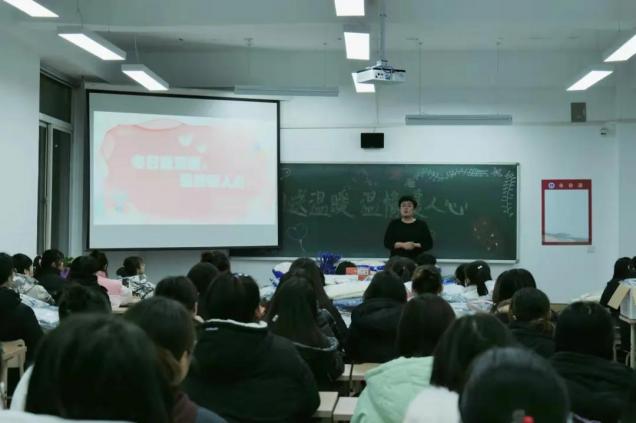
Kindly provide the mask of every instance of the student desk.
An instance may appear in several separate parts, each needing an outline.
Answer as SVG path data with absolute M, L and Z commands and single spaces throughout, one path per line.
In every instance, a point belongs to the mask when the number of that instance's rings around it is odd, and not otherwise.
M 312 417 L 327 421 L 331 421 L 338 398 L 338 392 L 319 392 L 320 400 L 320 405 Z
M 346 422 L 350 421 L 354 413 L 356 405 L 358 398 L 354 397 L 340 397 L 336 405 L 335 409 L 333 413 L 333 418 L 334 422 Z
M 620 314 L 620 319 L 630 325 L 630 368 L 636 368 L 636 320 L 628 318 Z
M 359 382 L 364 381 L 364 375 L 370 370 L 380 365 L 381 364 L 375 363 L 362 363 L 360 364 L 354 364 L 352 369 L 351 376 L 351 380 L 355 382 Z

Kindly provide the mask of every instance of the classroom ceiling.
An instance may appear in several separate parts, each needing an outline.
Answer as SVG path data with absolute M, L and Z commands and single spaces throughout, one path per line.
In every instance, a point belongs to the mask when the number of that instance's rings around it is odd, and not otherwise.
M 372 44 L 377 45 L 379 29 L 378 20 L 378 0 L 367 0 L 367 16 L 362 18 L 342 18 L 335 15 L 333 0 L 228 0 L 39 0 L 62 17 L 53 21 L 32 19 L 0 1 L 0 28 L 9 31 L 40 52 L 43 58 L 55 56 L 58 63 L 73 62 L 64 52 L 71 51 L 66 47 L 59 47 L 65 42 L 54 35 L 58 25 L 83 24 L 133 54 L 136 42 L 139 51 L 210 51 L 244 46 L 250 38 L 254 48 L 293 50 L 345 50 L 341 38 L 345 23 L 366 26 L 372 32 Z M 622 31 L 628 31 L 636 27 L 636 1 L 630 0 L 387 0 L 387 51 L 418 49 L 416 40 L 421 41 L 423 50 L 495 50 L 498 43 L 503 50 L 584 50 L 601 52 L 613 44 Z

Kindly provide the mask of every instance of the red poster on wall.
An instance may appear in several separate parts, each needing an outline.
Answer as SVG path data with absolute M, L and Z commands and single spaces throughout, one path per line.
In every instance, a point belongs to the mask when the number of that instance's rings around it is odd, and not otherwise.
M 592 181 L 588 179 L 548 179 L 542 181 L 542 245 L 592 245 Z

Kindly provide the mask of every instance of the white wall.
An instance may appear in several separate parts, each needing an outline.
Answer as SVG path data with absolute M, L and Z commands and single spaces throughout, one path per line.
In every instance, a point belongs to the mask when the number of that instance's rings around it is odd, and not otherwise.
M 39 98 L 39 58 L 15 40 L 0 31 L 0 106 L 2 121 L 0 125 L 0 181 L 2 181 L 2 205 L 0 209 L 0 222 L 2 226 L 0 241 L 0 251 L 11 253 L 21 252 L 33 256 L 36 251 L 37 235 L 38 146 Z
M 513 113 L 515 125 L 508 127 L 404 127 L 404 114 L 418 112 L 417 65 L 414 54 L 399 53 L 390 59 L 397 65 L 404 65 L 409 71 L 407 84 L 382 88 L 377 95 L 358 95 L 353 92 L 349 72 L 362 66 L 344 62 L 340 53 L 254 51 L 251 57 L 250 74 L 246 70 L 246 54 L 244 50 L 207 53 L 146 53 L 143 60 L 175 86 L 227 86 L 243 83 L 282 85 L 339 85 L 342 93 L 336 98 L 296 98 L 283 102 L 281 112 L 281 161 L 344 162 L 520 162 L 520 266 L 529 268 L 553 302 L 566 302 L 586 292 L 601 289 L 610 276 L 613 263 L 619 252 L 619 210 L 622 228 L 636 211 L 636 201 L 625 202 L 622 197 L 629 192 L 634 175 L 628 154 L 635 157 L 634 129 L 629 136 L 620 125 L 607 136 L 599 136 L 600 127 L 609 119 L 634 117 L 636 110 L 632 105 L 634 78 L 626 71 L 619 77 L 620 90 L 615 89 L 616 80 L 610 80 L 585 93 L 566 93 L 564 87 L 583 66 L 598 59 L 594 53 L 502 52 L 500 70 L 496 75 L 493 52 L 425 52 L 423 64 L 422 110 L 427 113 Z M 593 247 L 543 247 L 540 243 L 540 181 L 545 178 L 591 178 L 593 182 Z M 142 251 L 149 275 L 154 282 L 166 275 L 183 273 L 198 260 L 199 251 Z M 268 283 L 274 261 L 237 258 L 232 260 L 233 270 L 253 274 L 262 285 Z M 359 133 L 375 128 L 385 133 L 385 150 L 365 152 L 359 148 Z M 587 101 L 590 124 L 570 125 L 569 106 L 570 101 Z M 633 255 L 631 238 L 620 237 L 621 253 Z M 129 252 L 110 253 L 112 271 Z M 493 277 L 510 266 L 494 266 Z M 454 264 L 443 265 L 445 271 L 452 272 Z M 617 91 L 624 97 L 619 101 Z

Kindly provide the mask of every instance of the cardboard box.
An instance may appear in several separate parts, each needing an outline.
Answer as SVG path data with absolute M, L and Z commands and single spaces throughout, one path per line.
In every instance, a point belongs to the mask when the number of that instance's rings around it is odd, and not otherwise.
M 614 309 L 620 309 L 620 314 L 630 319 L 636 319 L 636 279 L 626 279 L 619 284 L 616 290 L 608 302 L 608 306 Z

